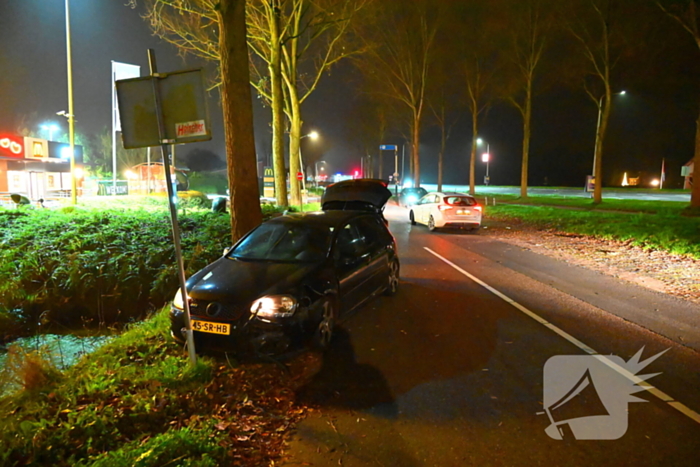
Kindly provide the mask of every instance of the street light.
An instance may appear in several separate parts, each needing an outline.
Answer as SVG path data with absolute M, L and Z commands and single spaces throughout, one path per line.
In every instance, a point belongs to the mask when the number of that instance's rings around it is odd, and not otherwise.
M 47 131 L 49 136 L 48 140 L 53 142 L 53 133 L 54 131 L 58 131 L 60 129 L 58 125 L 54 123 L 49 123 L 51 124 L 46 124 L 40 125 L 40 128 L 45 131 Z
M 601 96 L 598 102 L 598 114 L 596 132 L 596 136 L 594 150 L 592 177 L 595 184 L 596 166 L 598 154 L 598 145 L 600 134 L 600 129 L 602 114 L 602 103 L 605 96 Z M 612 95 L 625 95 L 627 91 L 623 90 Z
M 319 164 L 321 164 L 326 165 L 326 161 L 316 161 L 314 165 L 315 171 L 315 176 L 314 178 L 316 182 L 316 186 L 318 186 L 319 178 Z M 325 171 L 325 167 L 322 166 L 320 169 L 321 171 Z
M 63 110 L 61 114 L 67 117 L 69 126 L 69 141 L 71 154 L 70 155 L 71 189 L 71 202 L 73 205 L 77 204 L 77 187 L 75 173 L 76 169 L 75 164 L 75 144 L 74 119 L 73 98 L 72 75 L 71 44 L 69 5 L 69 0 L 65 0 L 66 34 L 67 79 L 68 91 L 68 114 Z
M 302 190 L 306 190 L 305 185 L 305 180 L 304 169 L 301 150 L 301 144 L 299 144 L 299 155 L 298 153 L 299 161 L 299 169 L 302 176 Z M 313 140 L 317 140 L 319 137 L 319 133 L 316 131 L 311 131 L 309 134 L 301 136 L 300 139 L 301 140 L 308 137 Z M 302 207 L 303 205 L 303 192 L 302 194 Z
M 482 161 L 486 163 L 486 170 L 485 181 L 485 185 L 489 185 L 489 180 L 490 182 L 489 175 L 489 168 L 490 154 L 487 148 L 487 152 L 482 155 Z
M 486 163 L 486 174 L 484 180 L 485 185 L 489 185 L 489 172 L 490 150 L 490 144 L 486 141 L 487 149 L 486 153 L 482 154 L 482 161 Z M 477 138 L 477 144 L 483 144 L 484 142 L 485 141 L 481 138 Z

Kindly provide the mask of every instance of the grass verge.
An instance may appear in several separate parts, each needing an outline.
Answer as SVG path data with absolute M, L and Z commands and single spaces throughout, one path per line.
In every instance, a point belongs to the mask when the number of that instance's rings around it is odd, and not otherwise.
M 535 197 L 524 200 L 502 200 L 486 207 L 486 217 L 495 220 L 526 223 L 541 229 L 547 229 L 592 236 L 626 242 L 647 249 L 659 249 L 675 254 L 700 258 L 700 218 L 684 215 L 687 203 L 665 202 L 655 202 L 619 200 L 606 201 L 594 206 L 590 200 L 550 198 Z M 550 202 L 556 206 L 546 205 Z
M 291 376 L 281 366 L 270 364 L 237 364 L 221 363 L 212 358 L 201 358 L 196 366 L 190 365 L 181 348 L 169 340 L 167 311 L 163 309 L 152 317 L 136 325 L 72 367 L 62 371 L 33 357 L 3 370 L 15 372 L 14 379 L 25 380 L 32 374 L 32 384 L 0 399 L 0 409 L 5 416 L 0 421 L 0 465 L 108 466 L 219 465 L 267 465 L 280 455 L 285 433 L 304 412 L 294 405 Z

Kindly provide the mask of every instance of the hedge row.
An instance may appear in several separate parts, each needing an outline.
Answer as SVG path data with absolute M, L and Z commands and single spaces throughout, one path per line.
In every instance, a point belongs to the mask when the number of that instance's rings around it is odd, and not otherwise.
M 67 207 L 59 210 L 39 209 L 17 210 L 0 210 L 0 330 L 11 335 L 34 330 L 37 325 L 58 323 L 69 326 L 121 322 L 137 319 L 152 309 L 161 306 L 171 298 L 177 288 L 177 277 L 169 216 L 165 210 L 86 210 Z M 201 210 L 188 210 L 179 220 L 182 236 L 183 254 L 188 275 L 203 267 L 221 254 L 223 248 L 230 245 L 230 220 L 228 216 Z

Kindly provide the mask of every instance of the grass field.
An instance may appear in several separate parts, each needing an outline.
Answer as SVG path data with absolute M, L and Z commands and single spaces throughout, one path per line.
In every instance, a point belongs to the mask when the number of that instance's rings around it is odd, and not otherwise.
M 504 195 L 495 197 L 495 203 L 486 207 L 486 217 L 493 219 L 523 222 L 545 229 L 554 229 L 565 232 L 597 236 L 602 238 L 628 242 L 646 248 L 665 250 L 672 253 L 700 258 L 700 217 L 690 216 L 687 203 L 670 201 L 607 200 L 595 205 L 590 199 L 549 196 L 532 196 L 526 199 Z

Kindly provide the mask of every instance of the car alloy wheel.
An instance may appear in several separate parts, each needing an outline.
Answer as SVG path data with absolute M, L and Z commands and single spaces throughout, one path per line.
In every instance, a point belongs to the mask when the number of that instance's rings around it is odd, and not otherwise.
M 428 229 L 431 231 L 435 231 L 436 229 L 435 222 L 433 216 L 431 215 L 428 222 Z
M 318 350 L 325 351 L 329 346 L 332 339 L 336 316 L 334 301 L 334 297 L 328 297 L 321 306 L 322 306 L 320 320 L 315 332 L 313 340 L 313 346 Z
M 409 214 L 409 217 L 411 225 L 416 225 L 416 220 L 415 222 L 414 213 L 412 209 Z
M 387 288 L 385 290 L 385 295 L 392 296 L 396 294 L 398 290 L 399 284 L 399 264 L 397 260 L 392 260 L 389 265 L 388 282 Z

